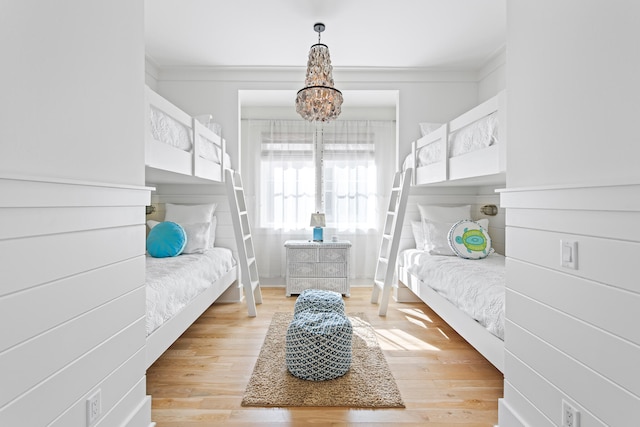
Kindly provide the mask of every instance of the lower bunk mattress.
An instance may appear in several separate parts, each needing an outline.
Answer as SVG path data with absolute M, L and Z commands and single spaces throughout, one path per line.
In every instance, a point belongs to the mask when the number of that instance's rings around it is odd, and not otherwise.
M 180 311 L 196 297 L 235 266 L 235 260 L 230 250 L 225 248 L 213 248 L 202 254 L 185 254 L 174 257 L 160 258 L 146 257 L 146 322 L 147 336 Z
M 505 313 L 504 309 L 505 293 L 505 257 L 499 254 L 494 253 L 485 258 L 477 260 L 464 259 L 454 256 L 431 255 L 426 251 L 411 249 L 403 252 L 399 260 L 405 270 L 433 289 L 454 305 L 474 319 L 494 335 L 504 341 L 504 321 Z

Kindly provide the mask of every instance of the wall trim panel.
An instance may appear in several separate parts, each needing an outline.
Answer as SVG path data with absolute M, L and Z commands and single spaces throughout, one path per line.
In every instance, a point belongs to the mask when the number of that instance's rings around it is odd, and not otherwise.
M 0 208 L 7 207 L 61 207 L 112 206 L 143 206 L 149 204 L 149 197 L 152 187 L 134 186 L 73 180 L 33 177 L 25 177 L 0 175 L 0 193 L 4 195 L 0 202 Z
M 33 339 L 12 348 L 0 354 L 0 378 L 3 378 L 3 386 L 0 390 L 0 407 L 4 405 L 16 394 L 21 394 L 72 362 L 129 326 L 145 315 L 144 308 L 146 299 L 144 286 L 140 286 L 135 291 L 109 302 L 46 332 Z M 15 370 L 22 363 L 27 363 L 30 368 L 23 370 Z M 85 337 L 82 339 L 68 339 L 68 337 Z
M 640 419 L 640 374 L 636 374 L 640 351 L 640 331 L 637 327 L 637 315 L 640 304 L 640 287 L 635 266 L 640 255 L 640 229 L 635 227 L 640 211 L 640 185 L 608 183 L 600 185 L 572 185 L 500 190 L 501 206 L 507 210 L 506 221 L 507 272 L 505 401 L 504 405 L 530 425 L 543 425 L 538 410 L 555 425 L 561 425 L 562 400 L 567 400 L 579 410 L 582 426 L 628 425 L 629 420 Z M 562 266 L 561 241 L 577 241 L 577 270 Z
M 29 208 L 15 208 L 7 209 L 3 214 L 4 220 L 11 224 L 11 228 L 0 228 L 0 240 L 57 234 L 134 225 L 139 225 L 143 223 L 144 217 L 141 207 L 131 206 L 101 206 L 99 207 L 53 207 Z
M 145 253 L 145 229 L 143 225 L 131 226 L 52 235 L 0 241 L 0 257 L 5 263 L 5 274 L 14 279 L 3 286 L 0 296 L 24 290 L 39 285 L 71 276 L 75 274 L 133 258 Z M 37 268 L 31 268 L 28 261 L 37 262 Z M 103 242 L 96 246 L 96 241 Z M 122 242 L 128 242 L 125 246 Z
M 49 427 L 58 427 L 81 426 L 86 423 L 86 400 L 95 390 L 100 389 L 103 408 L 109 408 L 114 407 L 121 398 L 145 376 L 140 377 L 140 373 L 145 371 L 145 349 L 141 348 L 104 379 L 89 390 L 76 402 L 71 406 L 60 416 L 53 421 Z M 148 414 L 150 418 L 150 410 Z
M 583 419 L 591 414 L 605 424 L 613 426 L 624 425 L 629 420 L 640 419 L 640 399 L 611 381 L 603 377 L 581 363 L 559 351 L 509 320 L 506 326 L 505 336 L 508 336 L 509 344 L 508 352 L 516 357 L 548 382 L 568 396 L 577 404 Z M 520 382 L 514 381 L 514 371 L 510 371 L 508 380 L 521 391 L 530 385 L 528 381 Z M 561 396 L 557 396 L 553 401 L 557 408 L 561 408 Z M 528 399 L 533 400 L 532 395 L 524 393 Z M 561 410 L 557 410 L 559 425 Z M 535 390 L 536 395 L 542 390 Z M 583 425 L 589 425 L 585 420 Z M 539 403 L 535 406 L 540 408 Z
M 76 275 L 0 298 L 0 352 L 79 315 L 142 286 L 145 281 L 144 273 L 145 256 L 138 257 Z M 19 323 L 20 328 L 11 327 Z M 121 279 L 126 276 L 128 280 Z
M 144 387 L 145 368 L 144 351 L 146 332 L 144 206 L 149 205 L 152 188 L 54 178 L 24 177 L 1 175 L 0 224 L 0 250 L 3 280 L 0 296 L 0 357 L 5 374 L 0 374 L 5 386 L 0 393 L 0 425 L 56 425 L 61 426 L 86 425 L 86 399 L 95 389 L 101 388 L 103 414 L 108 413 L 128 392 L 133 413 L 113 412 L 112 425 L 118 425 L 134 416 L 142 421 L 145 409 L 150 420 L 150 411 Z
M 636 395 L 640 395 L 640 371 L 636 368 L 640 358 L 640 346 L 631 343 L 592 325 L 579 320 L 557 310 L 507 289 L 506 300 L 506 305 L 510 321 L 535 336 L 540 336 L 544 334 L 546 343 L 623 388 Z M 526 364 L 529 358 L 537 358 L 534 353 L 521 357 Z M 615 363 L 610 362 L 615 359 Z
M 508 291 L 516 292 L 527 297 L 586 322 L 636 344 L 640 346 L 640 330 L 637 326 L 637 311 L 640 306 L 640 295 L 624 290 L 612 287 L 598 282 L 567 274 L 560 274 L 556 271 L 513 259 L 508 257 L 507 279 Z M 613 306 L 616 310 L 609 310 Z
M 524 261 L 554 270 L 558 272 L 577 276 L 600 282 L 623 289 L 640 293 L 640 282 L 637 278 L 636 260 L 640 259 L 640 243 L 587 236 L 553 232 L 524 228 L 508 227 L 506 235 L 510 258 Z M 578 270 L 561 267 L 561 240 L 570 240 L 578 242 L 578 251 L 577 258 Z
M 504 381 L 504 397 L 498 401 L 499 421 L 501 427 L 530 427 L 521 418 L 522 414 L 517 413 L 512 406 L 515 403 L 517 407 L 521 408 L 525 411 L 527 420 L 534 420 L 536 427 L 557 427 L 554 423 L 541 412 L 534 407 L 524 396 L 507 381 Z M 504 362 L 508 362 L 507 357 Z
M 18 397 L 0 409 L 0 425 L 14 426 L 21 425 L 45 425 L 59 414 L 59 408 L 68 408 L 90 389 L 117 368 L 129 358 L 131 353 L 143 348 L 145 344 L 144 337 L 146 333 L 146 322 L 144 316 L 135 323 L 124 329 L 83 356 Z M 33 411 L 33 402 L 40 402 L 39 411 Z M 103 407 L 103 413 L 109 412 L 110 408 Z
M 560 186 L 549 186 L 500 189 L 501 205 L 505 208 L 520 208 L 566 210 L 599 211 L 605 212 L 610 211 L 640 211 L 640 184 L 621 184 L 611 183 L 611 184 Z

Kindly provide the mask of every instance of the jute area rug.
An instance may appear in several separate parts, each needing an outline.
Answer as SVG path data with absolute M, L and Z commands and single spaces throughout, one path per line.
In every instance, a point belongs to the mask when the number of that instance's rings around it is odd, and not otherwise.
M 399 391 L 378 343 L 374 331 L 365 318 L 364 313 L 352 313 L 348 315 L 353 325 L 352 352 L 352 363 L 350 369 L 344 376 L 326 381 L 314 381 L 302 380 L 290 374 L 286 367 L 285 358 L 285 342 L 287 328 L 292 319 L 292 313 L 275 312 L 260 353 L 244 395 L 242 406 L 280 407 L 311 406 L 379 408 L 404 408 Z

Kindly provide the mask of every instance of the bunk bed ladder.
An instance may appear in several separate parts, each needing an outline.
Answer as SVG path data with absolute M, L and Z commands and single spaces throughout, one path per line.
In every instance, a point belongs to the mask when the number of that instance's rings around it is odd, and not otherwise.
M 379 255 L 376 268 L 372 297 L 371 302 L 375 304 L 380 298 L 379 311 L 379 316 L 385 316 L 390 296 L 398 252 L 401 234 L 413 169 L 409 168 L 404 173 L 399 171 L 395 174 L 381 240 Z
M 254 317 L 257 315 L 256 304 L 262 304 L 262 298 L 252 236 L 250 228 L 244 191 L 240 174 L 230 169 L 225 169 L 226 184 L 237 247 L 240 269 L 240 279 L 244 287 L 244 293 L 247 300 L 248 311 L 249 317 Z

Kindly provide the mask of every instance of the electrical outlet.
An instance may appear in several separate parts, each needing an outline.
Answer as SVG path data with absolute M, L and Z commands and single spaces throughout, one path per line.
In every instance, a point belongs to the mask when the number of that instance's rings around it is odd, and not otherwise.
M 580 425 L 579 411 L 569 403 L 562 399 L 562 427 L 579 427 Z
M 88 397 L 86 402 L 87 418 L 87 426 L 91 426 L 99 417 L 101 414 L 101 392 L 99 388 L 98 390 Z

